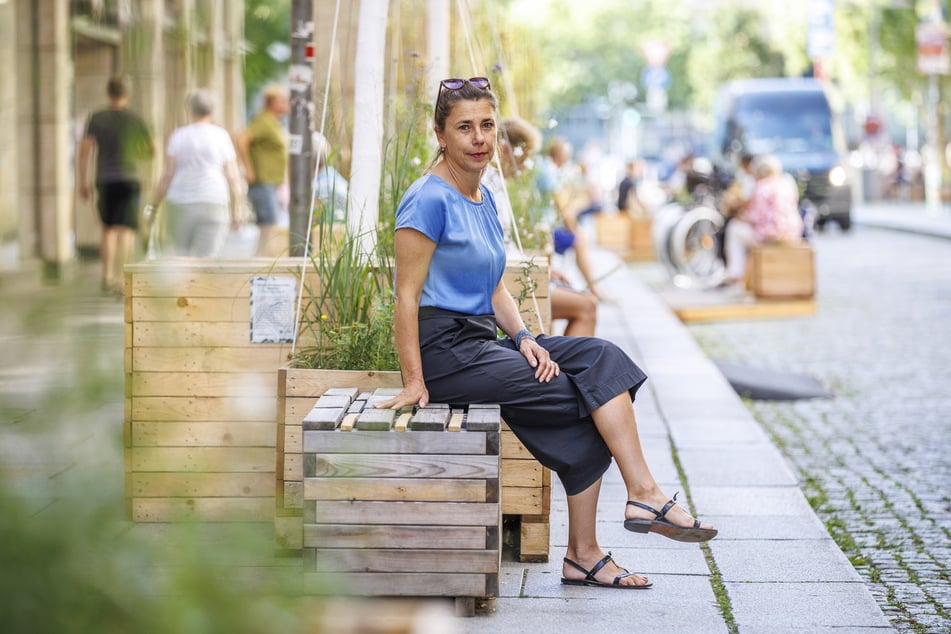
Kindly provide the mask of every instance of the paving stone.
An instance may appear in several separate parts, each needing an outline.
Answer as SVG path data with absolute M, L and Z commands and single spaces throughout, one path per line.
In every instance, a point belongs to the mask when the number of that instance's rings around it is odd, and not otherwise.
M 712 540 L 709 545 L 724 581 L 771 582 L 828 582 L 832 581 L 857 582 L 862 580 L 832 539 L 828 538 L 817 540 Z
M 782 457 L 772 445 L 758 445 L 754 446 L 719 446 L 714 449 L 707 447 L 700 448 L 692 447 L 678 448 L 678 454 L 689 482 L 701 483 L 705 486 L 737 486 L 750 485 L 767 487 L 772 486 L 796 486 L 797 481 Z
M 736 583 L 726 582 L 726 589 L 731 601 L 734 618 L 740 632 L 767 632 L 774 634 L 813 632 L 884 632 L 893 631 L 889 621 L 875 609 L 875 601 L 863 583 Z

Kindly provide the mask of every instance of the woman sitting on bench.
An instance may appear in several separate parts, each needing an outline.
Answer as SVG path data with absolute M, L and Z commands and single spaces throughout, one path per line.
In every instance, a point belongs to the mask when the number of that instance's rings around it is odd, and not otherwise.
M 526 329 L 516 303 L 501 281 L 506 262 L 503 232 L 492 193 L 480 180 L 497 147 L 497 102 L 486 77 L 442 80 L 434 107 L 435 131 L 440 147 L 432 168 L 405 191 L 396 218 L 396 293 L 395 326 L 404 387 L 397 397 L 377 407 L 426 406 L 431 400 L 453 404 L 499 403 L 504 420 L 537 460 L 557 473 L 568 495 L 569 535 L 562 580 L 565 584 L 641 590 L 650 586 L 648 579 L 621 568 L 599 546 L 596 534 L 596 513 L 602 477 L 614 457 L 624 480 L 629 501 L 624 513 L 624 527 L 636 533 L 654 532 L 679 541 L 707 541 L 718 533 L 712 526 L 698 522 L 659 489 L 642 453 L 631 400 L 647 376 L 612 342 L 592 337 L 534 336 Z M 509 336 L 499 340 L 498 328 Z

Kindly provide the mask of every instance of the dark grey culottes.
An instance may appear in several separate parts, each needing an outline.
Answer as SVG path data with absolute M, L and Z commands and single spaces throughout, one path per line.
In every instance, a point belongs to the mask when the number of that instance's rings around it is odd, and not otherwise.
M 431 402 L 455 404 L 499 403 L 503 417 L 515 434 L 537 460 L 557 473 L 569 495 L 579 494 L 600 478 L 610 465 L 611 454 L 591 418 L 592 412 L 623 392 L 628 392 L 632 401 L 647 376 L 622 350 L 610 341 L 590 337 L 538 336 L 538 343 L 550 352 L 551 358 L 560 366 L 560 375 L 548 383 L 539 383 L 534 377 L 535 371 L 515 348 L 511 338 L 499 339 L 494 315 L 475 316 L 423 306 L 420 310 L 419 329 L 423 371 Z

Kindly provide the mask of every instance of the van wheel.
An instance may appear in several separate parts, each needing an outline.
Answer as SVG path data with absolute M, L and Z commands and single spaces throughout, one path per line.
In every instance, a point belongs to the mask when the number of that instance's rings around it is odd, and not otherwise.
M 848 217 L 841 217 L 836 219 L 838 224 L 840 228 L 843 232 L 849 231 L 852 225 L 851 218 L 847 216 Z

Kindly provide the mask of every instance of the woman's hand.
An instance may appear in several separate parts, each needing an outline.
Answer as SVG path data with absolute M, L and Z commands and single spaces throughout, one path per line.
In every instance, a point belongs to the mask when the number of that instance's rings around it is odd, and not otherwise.
M 550 382 L 552 379 L 560 374 L 560 369 L 557 363 L 552 360 L 548 351 L 537 343 L 534 339 L 527 337 L 521 341 L 520 352 L 527 360 L 530 366 L 536 369 L 534 376 L 540 382 Z
M 424 383 L 420 382 L 408 382 L 397 396 L 390 400 L 377 403 L 374 407 L 382 409 L 391 409 L 398 410 L 407 407 L 417 405 L 422 408 L 427 406 L 429 402 L 429 396 L 428 391 Z

